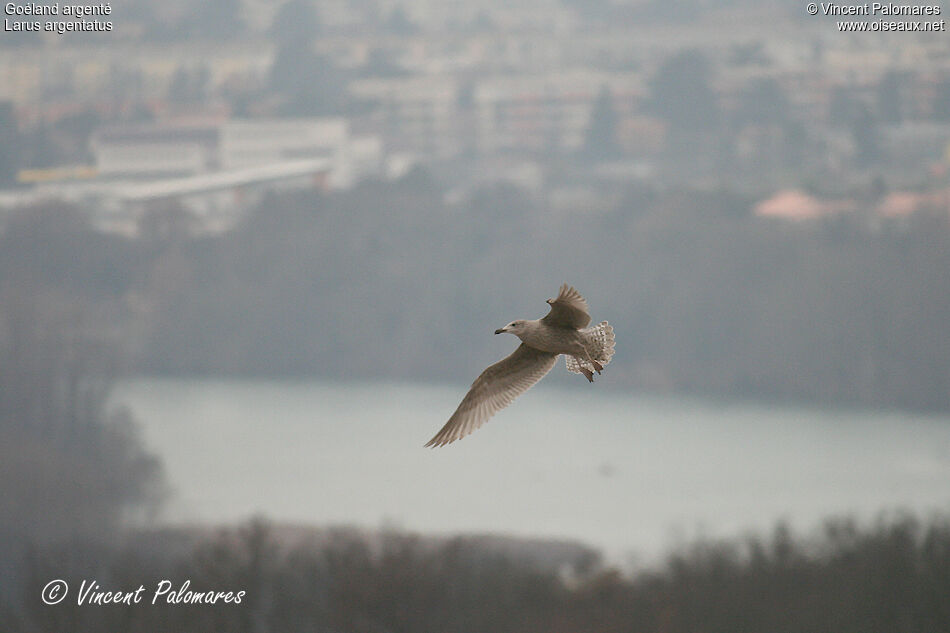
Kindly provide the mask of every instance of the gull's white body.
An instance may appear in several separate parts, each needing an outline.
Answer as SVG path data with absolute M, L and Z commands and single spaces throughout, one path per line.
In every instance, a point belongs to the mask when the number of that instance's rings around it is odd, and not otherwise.
M 588 329 L 590 318 L 587 303 L 574 288 L 563 284 L 557 298 L 548 301 L 551 307 L 549 314 L 538 320 L 517 320 L 494 333 L 510 333 L 519 337 L 522 343 L 511 355 L 487 368 L 475 381 L 456 411 L 440 431 L 427 443 L 427 447 L 443 446 L 467 435 L 545 376 L 553 367 L 559 355 L 564 354 L 568 371 L 584 374 L 591 383 L 595 370 L 598 374 L 609 362 L 614 352 L 614 332 L 606 321 Z

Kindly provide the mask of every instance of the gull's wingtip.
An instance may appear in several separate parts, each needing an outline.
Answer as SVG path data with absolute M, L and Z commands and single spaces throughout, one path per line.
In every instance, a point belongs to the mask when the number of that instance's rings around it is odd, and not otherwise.
M 426 448 L 437 448 L 445 445 L 449 443 L 444 440 L 445 439 L 440 439 L 438 435 L 436 435 L 423 446 Z
M 461 438 L 462 437 L 440 437 L 441 434 L 437 434 L 437 435 L 427 442 L 424 446 L 426 448 L 438 448 L 446 446 L 452 443 Z

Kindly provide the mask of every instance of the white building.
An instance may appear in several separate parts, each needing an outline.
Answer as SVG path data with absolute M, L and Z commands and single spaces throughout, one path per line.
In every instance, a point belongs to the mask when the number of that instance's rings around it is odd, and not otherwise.
M 108 230 L 133 233 L 138 222 L 149 209 L 183 206 L 201 219 L 204 230 L 221 230 L 228 227 L 269 191 L 295 189 L 331 189 L 348 187 L 363 178 L 381 173 L 383 146 L 378 136 L 351 136 L 346 120 L 339 118 L 241 120 L 195 123 L 168 122 L 104 127 L 93 134 L 90 142 L 95 168 L 43 170 L 30 174 L 32 188 L 0 193 L 0 208 L 52 198 L 74 201 L 96 209 L 95 223 Z
M 317 160 L 327 161 L 330 166 L 329 187 L 344 187 L 366 175 L 377 173 L 382 159 L 382 144 L 374 137 L 352 137 L 346 119 L 333 118 L 264 119 L 229 120 L 209 123 L 192 124 L 171 122 L 106 127 L 96 132 L 90 143 L 99 177 L 137 180 L 189 176 L 222 170 L 228 171 L 286 163 L 290 161 Z
M 98 174 L 103 177 L 146 177 L 181 176 L 201 173 L 217 166 L 218 132 L 216 125 L 200 124 L 149 124 L 109 126 L 96 131 L 90 140 L 90 144 Z
M 336 161 L 340 160 L 350 139 L 346 120 L 342 118 L 310 118 L 282 119 L 251 119 L 226 121 L 220 127 L 218 154 L 221 168 L 232 169 L 298 159 L 324 158 Z

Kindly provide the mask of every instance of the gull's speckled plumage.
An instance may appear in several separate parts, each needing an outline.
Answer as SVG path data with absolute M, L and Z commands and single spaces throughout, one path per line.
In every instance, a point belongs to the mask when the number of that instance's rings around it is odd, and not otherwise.
M 556 299 L 547 300 L 552 309 L 545 317 L 535 320 L 516 320 L 494 333 L 513 333 L 523 342 L 511 355 L 487 368 L 475 381 L 455 412 L 444 426 L 425 446 L 430 447 L 443 446 L 469 434 L 535 384 L 552 369 L 559 355 L 564 354 L 568 371 L 582 374 L 592 383 L 594 372 L 599 373 L 609 362 L 614 352 L 614 335 L 612 327 L 605 321 L 593 327 L 587 327 L 591 320 L 587 303 L 577 290 L 564 283 Z

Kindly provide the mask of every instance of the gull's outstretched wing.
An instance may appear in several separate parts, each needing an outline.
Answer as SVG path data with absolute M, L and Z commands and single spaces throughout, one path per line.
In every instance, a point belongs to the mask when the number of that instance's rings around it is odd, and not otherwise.
M 547 374 L 553 368 L 558 355 L 540 351 L 522 343 L 511 355 L 485 369 L 475 381 L 455 412 L 444 426 L 425 446 L 430 447 L 443 446 L 463 437 L 476 429 L 497 412 L 507 406 L 518 396 L 525 392 Z
M 547 301 L 551 307 L 550 312 L 540 320 L 550 326 L 580 329 L 586 327 L 591 320 L 587 303 L 577 290 L 565 283 L 561 287 L 556 299 Z

